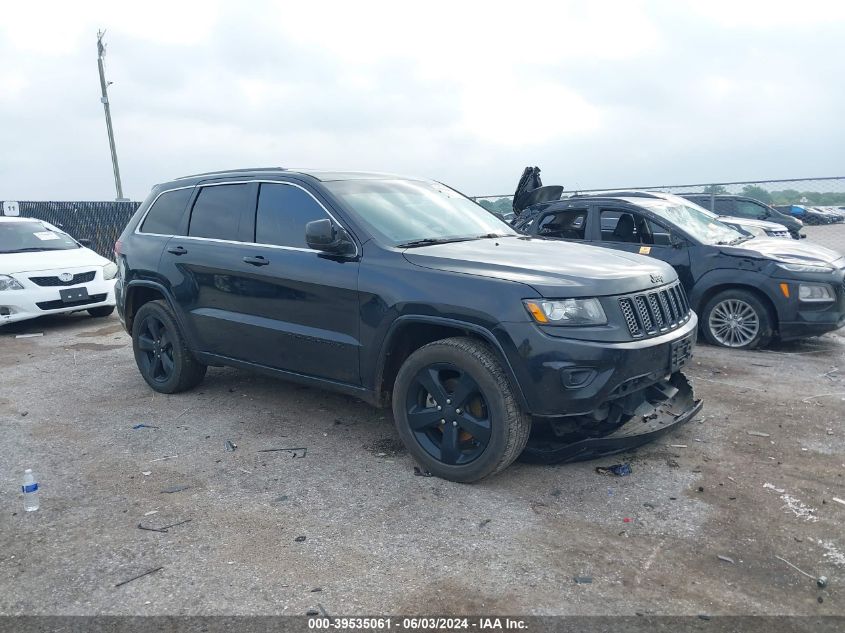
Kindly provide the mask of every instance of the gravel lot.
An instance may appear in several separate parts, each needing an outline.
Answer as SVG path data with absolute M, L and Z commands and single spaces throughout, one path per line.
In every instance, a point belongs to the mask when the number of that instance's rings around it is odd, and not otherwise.
M 212 369 L 198 391 L 174 396 L 155 395 L 137 374 L 128 337 L 114 318 L 95 320 L 81 314 L 22 323 L 0 330 L 0 353 L 5 369 L 0 395 L 0 557 L 0 614 L 302 614 L 319 604 L 330 614 L 474 613 L 479 614 L 845 614 L 845 505 L 832 499 L 845 497 L 845 332 L 756 352 L 735 353 L 700 345 L 688 372 L 706 406 L 700 417 L 676 434 L 621 458 L 554 467 L 516 464 L 496 478 L 471 486 L 417 476 L 394 431 L 390 414 L 351 399 L 232 369 Z M 25 467 L 34 468 L 42 484 L 40 511 L 24 514 L 19 485 Z M 598 475 L 595 466 L 630 461 L 634 474 L 621 478 Z M 825 589 L 777 559 L 778 555 L 811 574 L 830 578 Z M 139 530 L 138 524 L 159 527 L 191 519 L 165 532 Z M 262 449 L 307 447 L 304 457 Z M 162 570 L 116 588 L 115 584 L 159 566 Z M 573 576 L 592 576 L 592 584 L 574 584 Z M 43 338 L 14 338 L 25 332 L 44 332 Z M 225 450 L 226 439 L 237 445 L 235 452 Z

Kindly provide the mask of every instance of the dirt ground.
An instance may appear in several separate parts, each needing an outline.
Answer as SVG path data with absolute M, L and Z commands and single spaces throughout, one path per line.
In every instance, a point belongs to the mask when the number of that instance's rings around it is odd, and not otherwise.
M 172 396 L 155 395 L 143 382 L 134 365 L 129 339 L 115 318 L 95 320 L 81 314 L 33 321 L 0 329 L 0 425 L 0 614 L 303 614 L 314 608 L 332 614 L 845 614 L 845 502 L 845 445 L 845 332 L 755 352 L 731 352 L 700 345 L 688 372 L 706 406 L 701 416 L 673 436 L 619 458 L 554 467 L 516 464 L 497 477 L 472 486 L 415 476 L 412 461 L 399 444 L 390 415 L 356 400 L 233 369 L 212 369 L 196 392 Z M 40 511 L 25 514 L 19 489 L 24 468 L 34 468 L 42 485 Z M 629 461 L 634 474 L 623 478 L 596 474 L 595 466 Z M 139 524 L 156 528 L 190 520 L 163 532 L 138 529 Z M 118 587 L 121 582 L 159 566 L 161 570 Z M 826 575 L 829 585 L 821 590 L 813 578 Z M 42 337 L 14 338 L 26 332 L 44 332 Z M 591 584 L 576 584 L 574 576 L 591 577 Z M 299 451 L 259 452 L 278 448 L 303 448 Z M 778 556 L 813 576 L 805 577 Z

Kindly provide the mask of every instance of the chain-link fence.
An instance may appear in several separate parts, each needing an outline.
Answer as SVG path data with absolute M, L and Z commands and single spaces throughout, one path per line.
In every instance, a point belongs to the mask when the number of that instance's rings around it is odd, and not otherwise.
M 763 209 L 757 205 L 750 204 L 748 200 L 756 200 L 772 207 L 776 210 L 802 220 L 808 241 L 822 245 L 845 254 L 845 177 L 824 177 L 824 178 L 669 185 L 619 187 L 573 191 L 564 191 L 563 196 L 569 196 L 580 193 L 592 193 L 638 190 L 655 191 L 693 197 L 695 202 L 721 215 L 755 218 L 755 209 Z M 512 213 L 512 195 L 480 196 L 474 198 L 484 207 L 499 214 Z M 767 221 L 777 221 L 768 216 Z
M 60 228 L 75 238 L 90 240 L 92 250 L 109 259 L 113 259 L 114 243 L 140 204 L 135 202 L 96 201 L 92 202 L 18 201 L 4 201 L 0 207 L 0 215 L 6 215 L 37 218 L 48 222 Z

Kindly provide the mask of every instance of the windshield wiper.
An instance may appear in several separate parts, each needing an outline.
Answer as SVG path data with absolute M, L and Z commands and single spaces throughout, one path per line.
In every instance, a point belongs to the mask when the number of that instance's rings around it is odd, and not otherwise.
M 740 236 L 730 241 L 719 241 L 715 243 L 718 245 L 736 245 L 752 239 L 752 236 Z
M 401 248 L 411 248 L 431 245 L 473 240 L 478 238 L 467 236 L 465 237 L 439 238 L 426 238 L 408 241 L 397 244 L 396 247 Z
M 475 239 L 499 238 L 506 237 L 513 237 L 517 235 L 513 234 L 506 234 L 492 233 L 477 236 L 475 236 Z

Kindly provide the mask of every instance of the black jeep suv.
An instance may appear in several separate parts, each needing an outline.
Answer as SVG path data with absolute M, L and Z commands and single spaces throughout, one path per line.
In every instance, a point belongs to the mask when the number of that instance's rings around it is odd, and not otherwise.
M 521 454 L 530 461 L 557 462 L 608 454 L 638 445 L 690 419 L 700 408 L 679 368 L 689 359 L 698 322 L 670 265 L 637 255 L 525 237 L 453 189 L 433 181 L 374 174 L 275 169 L 206 173 L 155 186 L 116 243 L 118 312 L 133 341 L 135 359 L 143 377 L 156 392 L 173 393 L 197 386 L 209 366 L 228 365 L 268 372 L 282 377 L 351 394 L 379 406 L 391 403 L 398 432 L 413 456 L 433 474 L 456 481 L 471 482 L 500 471 Z M 649 310 L 659 310 L 663 320 L 642 324 Z

